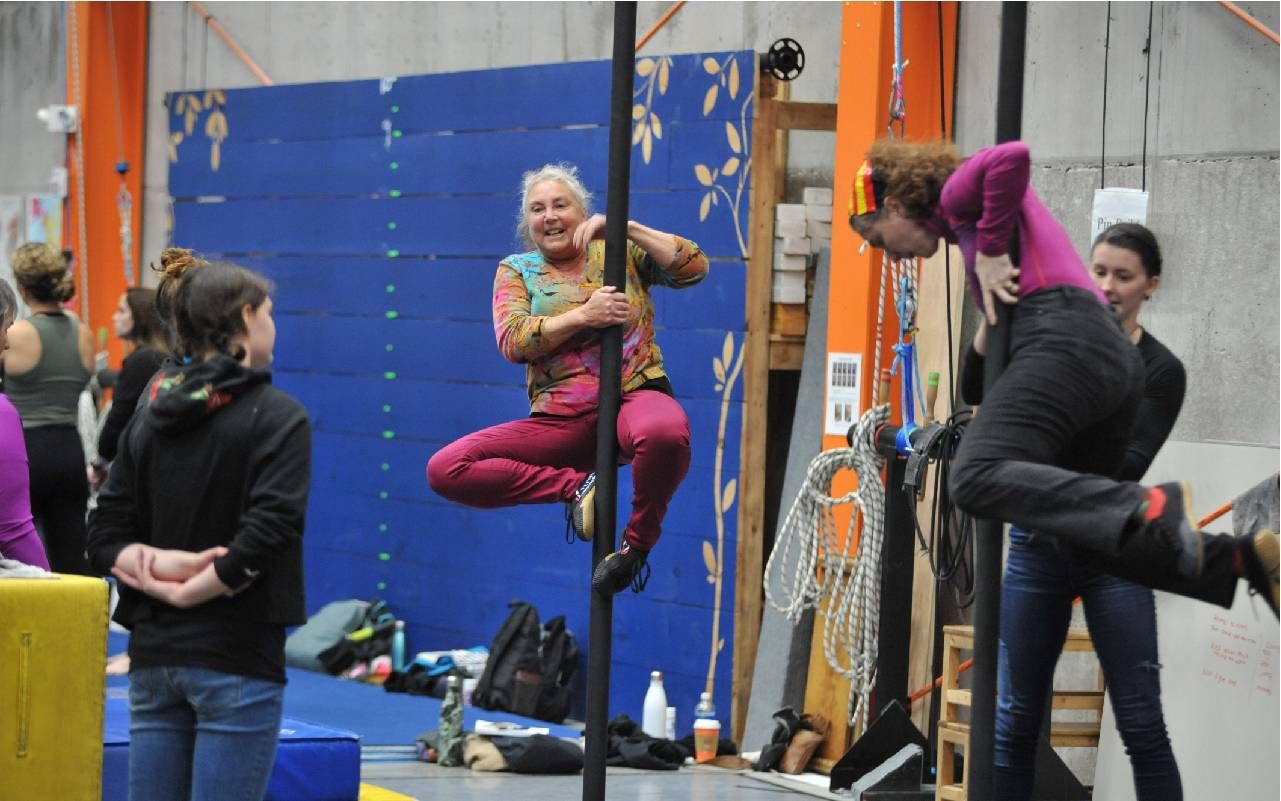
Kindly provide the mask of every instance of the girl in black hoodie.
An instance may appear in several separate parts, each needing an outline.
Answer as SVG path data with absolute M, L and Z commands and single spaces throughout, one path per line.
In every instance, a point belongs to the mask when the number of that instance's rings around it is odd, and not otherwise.
M 274 760 L 283 699 L 285 627 L 305 621 L 302 579 L 302 538 L 310 475 L 310 429 L 304 408 L 271 384 L 268 370 L 275 338 L 269 283 L 255 273 L 232 264 L 203 262 L 184 249 L 169 249 L 162 255 L 156 307 L 174 337 L 175 358 L 150 380 L 141 409 L 129 420 L 89 525 L 89 557 L 95 570 L 115 575 L 122 585 L 115 619 L 130 629 L 130 801 L 197 798 L 262 799 Z

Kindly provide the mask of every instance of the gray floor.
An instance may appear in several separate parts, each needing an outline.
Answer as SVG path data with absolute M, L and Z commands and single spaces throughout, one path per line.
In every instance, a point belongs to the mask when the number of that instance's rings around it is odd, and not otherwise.
M 464 768 L 444 768 L 431 764 L 404 760 L 400 761 L 365 761 L 362 765 L 362 782 L 409 796 L 420 801 L 474 801 L 496 799 L 507 801 L 569 801 L 582 797 L 582 776 L 535 776 L 504 773 L 477 773 Z M 610 801 L 793 801 L 812 801 L 814 797 L 836 798 L 828 793 L 810 793 L 779 786 L 746 773 L 696 766 L 673 771 L 643 771 L 624 768 L 609 768 L 606 779 L 606 798 Z

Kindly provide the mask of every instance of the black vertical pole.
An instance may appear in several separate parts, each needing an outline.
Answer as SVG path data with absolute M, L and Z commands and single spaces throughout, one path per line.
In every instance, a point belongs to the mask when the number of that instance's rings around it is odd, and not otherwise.
M 631 151 L 631 114 L 634 70 L 636 2 L 615 2 L 606 227 L 605 284 L 626 289 L 626 249 Z M 615 548 L 618 449 L 616 427 L 621 394 L 622 327 L 617 325 L 602 330 L 596 457 L 595 529 L 592 554 L 592 569 Z M 612 630 L 612 597 L 591 592 L 588 662 L 588 687 L 583 797 L 584 801 L 605 801 L 607 736 Z
M 1003 540 L 1003 521 L 987 520 L 979 523 L 975 547 L 975 638 L 969 759 L 969 800 L 974 801 L 991 801 L 993 790 L 994 740 Z M 996 132 L 997 143 L 1019 139 L 1021 132 L 1027 6 L 1025 2 L 1002 2 L 998 82 Z M 1006 364 L 1008 354 L 1010 309 L 1006 304 L 997 302 L 998 324 L 988 330 L 984 377 L 985 393 L 990 391 Z M 1017 236 L 1013 236 L 1011 259 L 1018 263 Z
M 881 550 L 881 565 L 875 700 L 875 709 L 869 710 L 868 721 L 874 722 L 888 703 L 894 700 L 905 703 L 908 696 L 909 645 L 910 637 L 903 635 L 911 630 L 912 584 L 903 577 L 912 575 L 914 564 L 914 529 L 912 504 L 916 501 L 915 495 L 904 488 L 907 460 L 895 453 L 888 460 L 884 533 Z

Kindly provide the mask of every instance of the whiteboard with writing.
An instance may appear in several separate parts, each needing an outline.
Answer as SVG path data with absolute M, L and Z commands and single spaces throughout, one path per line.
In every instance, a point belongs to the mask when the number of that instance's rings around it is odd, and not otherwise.
M 1251 598 L 1241 581 L 1231 610 L 1164 593 L 1157 593 L 1158 641 L 1164 716 L 1188 801 L 1276 801 L 1281 795 L 1281 686 L 1277 683 L 1281 661 L 1281 626 L 1260 598 Z M 1278 451 L 1275 447 L 1169 442 L 1143 481 L 1148 485 L 1180 476 L 1192 483 L 1196 511 L 1201 516 L 1248 489 L 1277 469 Z M 1105 707 L 1095 779 L 1094 798 L 1109 801 L 1132 801 L 1135 797 L 1130 762 L 1119 739 L 1109 703 Z M 1228 516 L 1206 527 L 1208 531 L 1229 533 L 1233 530 Z

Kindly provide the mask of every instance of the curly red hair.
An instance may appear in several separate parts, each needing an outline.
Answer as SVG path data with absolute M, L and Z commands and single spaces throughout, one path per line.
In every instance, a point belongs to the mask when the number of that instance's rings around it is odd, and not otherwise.
M 914 143 L 882 138 L 873 144 L 867 154 L 877 178 L 885 184 L 884 200 L 897 200 L 903 207 L 908 218 L 919 219 L 930 217 L 938 203 L 943 185 L 962 160 L 952 144 L 942 140 Z

